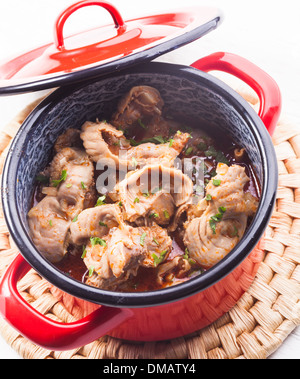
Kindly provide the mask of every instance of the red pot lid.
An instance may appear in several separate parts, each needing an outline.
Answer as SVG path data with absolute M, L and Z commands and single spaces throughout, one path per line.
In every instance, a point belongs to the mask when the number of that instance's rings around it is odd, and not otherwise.
M 188 8 L 161 14 L 146 16 L 124 21 L 116 8 L 107 2 L 87 0 L 78 2 L 66 9 L 57 19 L 54 31 L 54 42 L 35 49 L 6 62 L 0 63 L 0 95 L 33 91 L 60 86 L 96 77 L 150 60 L 193 41 L 216 28 L 221 20 L 221 13 L 218 9 L 207 7 Z M 64 25 L 69 16 L 81 7 L 97 5 L 106 9 L 112 16 L 114 23 L 90 30 L 66 38 L 62 37 Z

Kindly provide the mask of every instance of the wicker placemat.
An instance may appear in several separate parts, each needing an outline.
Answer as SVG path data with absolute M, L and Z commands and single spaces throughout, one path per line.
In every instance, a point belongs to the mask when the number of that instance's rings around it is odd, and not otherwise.
M 300 126 L 281 120 L 278 124 L 273 140 L 279 164 L 279 185 L 275 210 L 266 232 L 265 245 L 265 258 L 251 287 L 234 308 L 212 325 L 190 336 L 164 342 L 138 343 L 130 343 L 106 336 L 82 348 L 61 353 L 45 350 L 36 346 L 22 336 L 1 319 L 0 324 L 0 332 L 10 346 L 22 357 L 28 359 L 64 359 L 68 358 L 83 359 L 161 358 L 180 359 L 194 358 L 201 359 L 265 359 L 277 349 L 300 322 L 300 147 Z M 50 285 L 32 269 L 19 283 L 19 290 L 27 301 L 42 313 L 53 319 L 63 322 L 72 322 L 82 316 L 82 309 L 68 296 L 58 299 Z M 36 105 L 36 103 L 23 110 L 0 134 L 0 172 L 2 172 L 3 164 L 11 141 L 23 121 Z M 9 234 L 1 211 L 0 216 L 0 276 L 18 252 Z M 239 91 L 254 108 L 258 108 L 258 99 L 249 91 Z

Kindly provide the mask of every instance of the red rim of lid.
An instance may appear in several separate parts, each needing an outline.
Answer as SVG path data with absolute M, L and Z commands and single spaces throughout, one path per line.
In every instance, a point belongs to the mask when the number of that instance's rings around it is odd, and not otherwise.
M 217 27 L 221 20 L 221 13 L 218 9 L 209 7 L 201 7 L 187 8 L 170 12 L 132 19 L 124 22 L 118 10 L 109 2 L 85 0 L 72 5 L 62 12 L 55 23 L 54 34 L 54 42 L 35 49 L 10 60 L 0 63 L 0 95 L 27 92 L 51 88 L 82 81 L 91 78 L 95 78 L 113 71 L 120 70 L 155 58 L 189 43 L 201 37 Z M 81 8 L 94 5 L 100 6 L 106 9 L 112 16 L 114 23 L 89 30 L 64 38 L 63 31 L 65 23 L 72 13 Z

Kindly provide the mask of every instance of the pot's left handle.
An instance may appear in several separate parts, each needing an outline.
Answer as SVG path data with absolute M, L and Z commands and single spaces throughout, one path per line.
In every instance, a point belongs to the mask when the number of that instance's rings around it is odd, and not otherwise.
M 48 350 L 56 350 L 61 351 L 79 348 L 107 334 L 129 318 L 131 317 L 131 311 L 127 309 L 123 309 L 101 306 L 95 311 L 86 317 L 76 322 L 66 324 L 51 320 L 40 313 L 24 300 L 17 289 L 17 283 L 32 267 L 25 261 L 21 255 L 18 255 L 7 269 L 2 278 L 0 284 L 0 312 L 6 321 L 16 329 L 20 334 L 36 344 Z
M 258 95 L 260 102 L 260 106 L 259 115 L 271 135 L 273 134 L 279 118 L 281 110 L 281 95 L 280 90 L 275 80 L 264 71 L 257 66 L 246 59 L 235 54 L 223 52 L 217 52 L 200 59 L 192 64 L 191 66 L 205 72 L 213 71 L 214 70 L 226 72 L 240 79 L 250 86 Z

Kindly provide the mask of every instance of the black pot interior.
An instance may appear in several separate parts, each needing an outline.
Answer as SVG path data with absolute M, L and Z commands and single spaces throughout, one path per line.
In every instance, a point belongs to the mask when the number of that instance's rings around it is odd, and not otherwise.
M 98 81 L 78 87 L 61 88 L 49 96 L 24 123 L 14 142 L 6 167 L 6 182 L 4 186 L 8 187 L 8 196 L 4 199 L 7 221 L 24 256 L 38 272 L 55 285 L 72 294 L 92 301 L 116 306 L 118 294 L 91 288 L 68 277 L 57 270 L 39 254 L 30 242 L 26 217 L 31 205 L 35 177 L 48 163 L 52 153 L 52 149 L 57 137 L 69 128 L 80 128 L 86 120 L 109 119 L 121 96 L 135 85 L 148 85 L 157 88 L 165 102 L 165 111 L 175 117 L 192 121 L 194 126 L 202 128 L 218 138 L 226 135 L 240 145 L 246 147 L 250 159 L 263 189 L 261 198 L 265 198 L 265 184 L 269 179 L 264 149 L 266 149 L 276 162 L 269 137 L 262 123 L 250 106 L 224 84 L 208 75 L 192 68 L 162 63 L 151 63 L 137 69 L 108 76 Z M 255 245 L 266 224 L 265 218 L 253 222 L 251 238 L 246 235 L 243 240 L 222 262 L 200 277 L 183 284 L 154 292 L 161 292 L 161 296 L 148 293 L 147 300 L 142 301 L 143 294 L 122 295 L 124 305 L 136 306 L 167 302 L 201 290 L 219 280 L 227 274 L 247 256 Z M 276 186 L 275 180 L 271 185 L 267 202 L 269 206 Z M 263 217 L 268 217 L 269 212 Z

